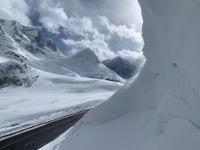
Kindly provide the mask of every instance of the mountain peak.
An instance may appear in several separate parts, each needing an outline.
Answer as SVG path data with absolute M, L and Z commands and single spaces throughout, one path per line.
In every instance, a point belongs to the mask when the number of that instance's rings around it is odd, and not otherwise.
M 74 59 L 78 59 L 78 60 L 82 62 L 80 63 L 88 62 L 88 61 L 93 63 L 96 64 L 100 63 L 100 62 L 97 56 L 96 55 L 91 49 L 87 48 L 88 49 L 85 49 L 77 53 L 73 56 L 70 58 Z

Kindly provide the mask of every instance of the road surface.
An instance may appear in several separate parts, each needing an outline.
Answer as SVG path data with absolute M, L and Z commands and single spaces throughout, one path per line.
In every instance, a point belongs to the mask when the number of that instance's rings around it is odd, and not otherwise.
M 53 120 L 26 128 L 16 132 L 9 134 L 0 137 L 0 150 L 36 150 L 47 144 L 55 139 L 64 132 L 71 127 L 85 115 L 90 109 L 85 109 L 87 110 L 80 111 L 74 114 L 71 114 L 55 120 Z

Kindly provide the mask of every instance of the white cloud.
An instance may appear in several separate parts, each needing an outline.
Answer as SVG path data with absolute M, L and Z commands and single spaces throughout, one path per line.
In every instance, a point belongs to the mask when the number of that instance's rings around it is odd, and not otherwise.
M 120 37 L 121 38 L 129 39 L 131 40 L 142 44 L 143 42 L 143 41 L 142 37 L 141 32 L 136 31 L 136 29 L 135 25 L 124 25 L 126 24 L 120 25 L 115 25 L 111 23 L 110 22 L 108 18 L 104 16 L 101 16 L 99 17 L 101 25 L 103 26 L 107 29 L 108 33 L 112 34 L 112 35 L 114 34 Z
M 0 17 L 1 17 L 5 19 L 15 20 L 21 23 L 21 24 L 30 26 L 31 25 L 31 21 L 30 21 L 28 16 L 29 12 L 29 8 L 27 4 L 24 0 L 1 0 L 1 2 Z
M 124 50 L 126 49 L 119 51 L 118 50 L 117 55 L 122 57 L 125 58 L 132 57 L 130 58 L 137 59 L 144 59 L 144 57 L 143 52 L 139 52 L 128 50 Z
M 111 58 L 120 54 L 117 51 L 121 51 L 120 56 L 121 54 L 126 52 L 121 50 L 125 49 L 129 49 L 133 51 L 140 50 L 143 45 L 143 40 L 140 32 L 137 28 L 141 16 L 139 8 L 136 0 L 125 0 L 125 2 L 117 2 L 117 3 L 112 0 L 92 1 L 94 0 L 75 0 L 71 1 L 67 0 L 41 0 L 36 0 L 34 1 L 28 0 L 30 4 L 39 15 L 39 21 L 42 25 L 45 28 L 49 31 L 57 34 L 61 31 L 63 36 L 64 31 L 65 37 L 61 36 L 62 42 L 67 46 L 67 50 L 71 48 L 72 52 L 76 52 L 85 48 L 89 48 L 93 50 L 98 56 L 101 59 Z M 129 9 L 131 5 L 136 10 Z M 138 10 L 137 14 L 140 16 L 132 13 Z M 127 19 L 133 17 L 135 21 Z M 109 8 L 113 8 L 106 12 L 105 10 Z M 124 22 L 122 15 L 126 18 Z M 127 13 L 131 15 L 127 18 Z M 116 9 L 118 13 L 116 15 L 115 11 Z M 121 10 L 125 8 L 126 11 Z M 111 7 L 111 1 L 113 5 Z M 117 16 L 117 20 L 114 16 Z M 129 11 L 126 13 L 124 12 Z
M 130 61 L 128 62 L 133 62 L 131 63 L 135 64 L 140 68 L 143 66 L 146 60 L 145 55 L 144 57 L 143 52 L 139 52 L 128 50 L 124 50 L 126 49 L 119 51 L 116 53 L 116 55 L 126 59 Z
M 45 28 L 52 32 L 57 33 L 60 26 L 64 27 L 64 30 L 67 32 L 72 32 L 75 34 L 77 34 L 83 36 L 93 36 L 94 39 L 96 35 L 97 36 L 100 36 L 97 30 L 93 27 L 93 23 L 90 17 L 79 17 L 78 15 L 68 16 L 66 12 L 65 13 L 64 8 L 62 8 L 60 3 L 50 0 L 41 0 L 43 1 L 38 1 L 37 5 L 35 9 L 40 15 L 39 21 L 40 21 Z
M 93 22 L 92 22 L 91 18 L 87 17 L 80 17 L 76 15 L 77 16 L 72 17 L 69 17 L 68 20 L 67 19 L 63 25 L 64 26 L 66 31 L 69 32 L 73 32 L 73 33 L 84 37 L 87 38 L 93 39 L 101 37 L 102 39 L 103 37 L 103 35 L 99 33 L 97 29 L 93 26 Z
M 37 19 L 42 25 L 45 28 L 49 31 L 54 33 L 59 34 L 60 28 L 62 26 L 66 34 L 72 34 L 72 37 L 66 37 L 66 39 L 63 39 L 63 43 L 72 48 L 72 52 L 76 52 L 85 48 L 90 48 L 97 54 L 100 59 L 104 59 L 111 58 L 117 56 L 121 56 L 126 57 L 130 56 L 136 59 L 141 58 L 141 55 L 137 55 L 140 54 L 132 51 L 137 50 L 142 48 L 143 42 L 141 34 L 141 30 L 142 20 L 140 8 L 138 4 L 137 0 L 126 0 L 117 2 L 113 0 L 103 0 L 99 1 L 89 0 L 72 0 L 74 1 L 66 0 L 21 0 L 2 0 L 1 2 L 0 17 L 15 20 L 25 25 L 31 25 L 31 22 L 29 18 L 29 13 L 37 12 L 39 15 Z M 76 36 L 80 38 L 76 39 Z M 96 16 L 101 16 L 99 18 Z M 29 5 L 28 7 L 27 2 Z
M 97 16 L 101 15 L 104 16 L 108 17 L 110 21 L 116 24 L 135 24 L 138 31 L 141 31 L 142 23 L 142 19 L 141 10 L 139 5 L 138 0 L 117 0 L 119 1 L 113 0 L 59 0 L 63 5 L 63 7 L 67 13 L 71 13 L 75 12 L 82 16 L 87 16 L 95 20 Z
M 71 38 L 63 39 L 63 43 L 72 48 L 72 50 L 71 48 L 72 53 L 82 50 L 86 48 L 89 48 L 95 52 L 100 59 L 110 58 L 114 56 L 114 51 L 110 50 L 108 44 L 105 40 L 104 34 L 99 33 L 98 29 L 94 27 L 93 22 L 90 17 L 79 17 L 78 15 L 74 14 L 70 16 L 67 15 L 63 8 L 61 8 L 60 4 L 55 2 L 51 0 L 44 0 L 36 4 L 39 5 L 34 9 L 40 14 L 40 18 L 39 20 L 45 28 L 54 33 L 58 33 L 59 35 L 59 28 L 62 27 L 66 35 L 70 34 L 71 35 L 75 37 L 79 36 L 82 38 L 78 40 L 73 38 Z
M 67 45 L 71 47 L 72 47 L 72 52 L 71 50 L 72 54 L 73 54 L 84 49 L 89 48 L 97 55 L 100 60 L 102 60 L 115 57 L 116 55 L 113 51 L 108 48 L 108 44 L 102 39 L 96 39 L 92 40 L 86 39 L 78 41 L 72 40 L 73 39 L 64 40 L 63 38 L 63 42 Z
M 35 8 L 37 12 L 38 11 L 40 15 L 40 16 L 39 20 L 46 29 L 53 32 L 57 32 L 57 31 L 60 26 L 60 25 L 64 24 L 64 23 L 68 18 L 68 17 L 63 9 L 64 8 L 61 8 L 59 3 L 54 3 L 53 1 L 49 0 L 43 0 L 39 2 L 37 8 Z
M 96 29 L 98 28 L 94 27 L 93 22 L 89 17 L 82 17 L 75 16 L 77 17 L 68 17 L 68 19 L 65 23 L 65 29 L 69 32 L 73 32 L 73 34 L 82 36 L 81 40 L 77 40 L 68 38 L 69 39 L 63 39 L 63 41 L 66 45 L 71 47 L 72 48 L 72 52 L 74 53 L 83 49 L 88 48 L 89 48 L 94 51 L 101 60 L 115 57 L 119 55 L 122 56 L 126 56 L 130 55 L 132 56 L 136 56 L 136 53 L 132 53 L 132 51 L 141 50 L 141 49 L 143 45 L 143 40 L 140 32 L 137 32 L 133 26 L 119 25 L 115 25 L 111 23 L 110 22 L 107 17 L 100 17 L 101 27 L 101 29 Z M 127 48 L 132 50 L 122 50 Z M 137 55 L 140 56 L 142 55 Z

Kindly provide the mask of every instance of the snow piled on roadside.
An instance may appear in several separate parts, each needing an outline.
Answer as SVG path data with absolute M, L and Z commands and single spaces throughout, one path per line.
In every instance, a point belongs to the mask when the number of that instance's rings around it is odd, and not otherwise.
M 170 0 L 166 1 L 154 0 L 140 0 L 144 21 L 143 30 L 143 34 L 145 45 L 143 50 L 146 57 L 147 61 L 139 77 L 132 83 L 127 85 L 111 97 L 111 99 L 98 106 L 87 114 L 80 121 L 68 134 L 64 142 L 60 143 L 58 150 L 63 150 L 67 149 L 74 150 L 154 150 L 200 150 L 200 89 L 199 71 L 200 61 L 199 41 L 200 35 L 199 29 L 200 23 L 199 14 L 200 6 L 198 0 L 189 1 L 187 0 Z

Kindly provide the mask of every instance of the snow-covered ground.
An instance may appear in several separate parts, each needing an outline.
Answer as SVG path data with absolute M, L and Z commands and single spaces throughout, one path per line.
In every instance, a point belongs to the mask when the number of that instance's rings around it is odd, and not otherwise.
M 62 113 L 61 115 L 65 115 L 72 112 L 77 109 L 90 107 L 102 102 L 110 97 L 122 84 L 114 82 L 101 80 L 84 78 L 80 77 L 72 77 L 60 75 L 57 75 L 37 70 L 36 70 L 39 74 L 40 78 L 32 86 L 28 88 L 24 87 L 10 87 L 4 88 L 0 90 L 0 127 L 0 131 L 3 131 L 7 129 L 13 128 L 22 124 L 30 123 L 30 121 L 34 120 L 34 123 L 51 117 L 50 115 L 54 114 L 54 115 Z

